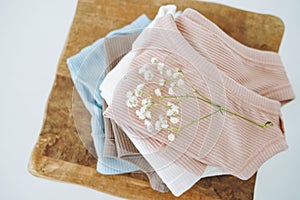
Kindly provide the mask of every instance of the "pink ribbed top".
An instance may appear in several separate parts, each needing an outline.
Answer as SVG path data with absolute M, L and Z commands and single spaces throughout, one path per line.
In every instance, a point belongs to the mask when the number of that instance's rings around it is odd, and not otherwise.
M 134 48 L 139 50 L 130 66 L 133 71 L 128 74 L 127 78 L 121 81 L 116 89 L 112 107 L 105 113 L 123 126 L 131 127 L 134 134 L 148 140 L 154 147 L 167 148 L 169 146 L 186 155 L 207 164 L 223 168 L 244 179 L 249 178 L 266 159 L 283 150 L 287 147 L 279 125 L 280 107 L 279 103 L 259 95 L 239 84 L 223 73 L 219 73 L 221 79 L 209 76 L 213 73 L 218 72 L 215 66 L 194 51 L 179 33 L 173 20 L 172 16 L 168 15 L 157 22 L 155 28 L 160 27 L 166 29 L 147 29 L 142 33 L 134 44 Z M 163 131 L 154 134 L 150 134 L 146 130 L 143 124 L 126 105 L 126 92 L 131 90 L 143 80 L 138 77 L 138 69 L 145 64 L 149 63 L 150 57 L 155 57 L 162 61 L 171 69 L 181 67 L 185 74 L 187 80 L 200 90 L 203 95 L 207 97 L 219 97 L 211 94 L 215 91 L 224 91 L 226 99 L 215 99 L 214 102 L 218 102 L 223 107 L 250 119 L 262 123 L 268 121 L 272 121 L 274 125 L 264 129 L 256 126 L 242 119 L 228 113 L 215 115 L 202 121 L 196 127 L 194 124 L 187 129 L 182 130 L 176 137 L 176 141 L 170 142 Z M 183 114 L 185 118 L 196 119 L 204 115 L 214 108 L 209 107 L 206 103 L 190 100 L 182 107 L 187 111 Z M 217 120 L 219 126 L 212 127 L 210 124 Z M 212 88 L 208 88 L 208 78 L 213 80 L 210 80 Z M 153 89 L 151 84 L 148 89 Z
M 251 177 L 264 162 L 277 153 L 286 149 L 287 145 L 280 126 L 280 103 L 262 96 L 248 89 L 231 78 L 195 51 L 179 32 L 171 15 L 167 15 L 157 21 L 153 29 L 145 29 L 133 45 L 134 60 L 130 64 L 130 71 L 119 83 L 115 91 L 113 101 L 104 114 L 108 117 L 114 119 L 119 126 L 123 128 L 130 138 L 135 138 L 135 144 L 138 140 L 145 145 L 139 145 L 138 149 L 146 158 L 155 170 L 159 171 L 175 164 L 200 177 L 207 165 L 215 166 L 226 170 L 243 180 Z M 263 129 L 252 124 L 247 121 L 227 112 L 219 113 L 191 125 L 175 134 L 175 141 L 169 141 L 167 135 L 171 133 L 167 130 L 148 132 L 144 124 L 135 114 L 135 109 L 126 107 L 126 91 L 133 90 L 140 83 L 144 81 L 138 71 L 142 66 L 149 63 L 152 56 L 164 63 L 166 68 L 173 70 L 181 68 L 187 81 L 204 96 L 208 98 L 216 104 L 224 108 L 256 122 L 261 123 L 272 121 L 273 125 Z M 216 107 L 207 104 L 194 98 L 186 98 L 180 102 L 180 114 L 181 120 L 178 126 L 183 127 L 193 119 L 197 119 L 215 111 Z M 175 92 L 174 96 L 179 96 L 183 94 L 195 94 L 186 87 L 181 90 Z M 152 82 L 146 82 L 146 90 L 153 91 L 157 86 Z M 148 159 L 146 157 L 158 155 L 165 162 L 158 164 L 161 159 Z M 163 181 L 173 182 L 176 180 L 166 180 L 169 172 L 165 172 Z M 155 73 L 155 66 L 151 66 L 155 78 L 160 77 L 159 73 Z M 153 116 L 159 113 L 160 109 L 153 110 Z M 252 72 L 252 80 L 256 79 L 256 74 Z M 163 87 L 162 93 L 167 94 Z M 170 174 L 175 173 L 170 170 Z
M 176 22 L 178 29 L 189 43 L 195 50 L 200 52 L 204 50 L 209 60 L 215 64 L 221 70 L 225 72 L 228 76 L 250 89 L 266 97 L 279 101 L 283 104 L 287 103 L 295 98 L 295 96 L 287 76 L 279 54 L 271 51 L 265 51 L 247 47 L 226 34 L 223 30 L 195 10 L 189 8 L 184 11 L 183 14 L 176 18 Z

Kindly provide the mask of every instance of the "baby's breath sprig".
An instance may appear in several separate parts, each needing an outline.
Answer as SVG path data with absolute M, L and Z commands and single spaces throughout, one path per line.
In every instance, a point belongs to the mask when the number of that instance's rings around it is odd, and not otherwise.
M 145 83 L 138 84 L 132 93 L 132 91 L 128 91 L 126 95 L 126 105 L 130 108 L 135 108 L 140 107 L 135 112 L 139 119 L 144 120 L 144 124 L 148 132 L 153 132 L 154 130 L 161 131 L 165 130 L 169 132 L 167 138 L 171 141 L 175 140 L 175 134 L 199 121 L 210 117 L 215 114 L 219 113 L 223 114 L 224 112 L 242 119 L 259 127 L 266 128 L 273 125 L 272 121 L 268 121 L 263 124 L 258 123 L 239 114 L 231 111 L 213 102 L 209 99 L 202 95 L 200 91 L 191 83 L 186 78 L 182 69 L 178 68 L 175 70 L 165 69 L 165 64 L 159 61 L 156 57 L 150 59 L 150 64 L 146 64 L 139 68 L 138 73 L 141 74 L 146 82 L 153 81 L 154 75 L 152 70 L 154 65 L 162 77 L 157 82 L 153 82 L 158 86 L 153 91 L 145 90 Z M 180 102 L 187 98 L 193 98 L 206 103 L 215 108 L 214 111 L 197 119 L 192 120 L 188 123 L 180 127 L 178 125 L 180 121 Z M 155 106 L 160 106 L 162 113 L 160 113 L 157 120 L 153 120 L 151 109 Z M 183 88 L 183 86 L 187 86 L 190 91 L 183 95 L 176 95 L 175 90 L 177 88 Z M 163 89 L 167 90 L 167 95 L 163 90 Z M 170 101 L 163 101 L 170 98 Z

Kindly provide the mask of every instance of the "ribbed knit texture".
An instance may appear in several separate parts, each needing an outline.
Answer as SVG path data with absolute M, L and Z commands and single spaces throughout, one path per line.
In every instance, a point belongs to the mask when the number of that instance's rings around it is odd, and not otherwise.
M 116 123 L 112 120 L 108 118 L 104 118 L 105 130 L 105 136 L 104 151 L 103 155 L 106 157 L 119 158 L 127 161 L 133 164 L 141 169 L 148 177 L 151 187 L 155 190 L 162 192 L 168 191 L 168 189 L 161 179 L 154 170 L 145 159 L 138 151 L 131 142 L 122 129 L 118 127 Z M 104 45 L 106 61 L 107 65 L 106 69 L 106 73 L 112 70 L 126 53 L 131 49 L 131 46 L 135 39 L 137 38 L 138 34 L 133 34 L 131 35 L 122 36 L 116 37 L 108 38 L 104 40 Z M 103 102 L 103 108 L 105 111 L 107 105 L 104 99 Z
M 147 169 L 152 174 L 156 174 L 139 152 L 121 128 L 112 120 L 105 118 L 104 123 L 106 128 L 105 130 L 106 136 L 105 134 L 104 156 L 109 157 L 117 157 L 127 160 L 135 161 L 136 159 L 135 165 L 139 166 L 140 169 Z M 106 56 L 106 59 L 109 64 L 107 68 L 109 72 L 119 61 L 123 56 L 131 50 L 131 46 L 134 40 L 132 40 L 138 36 L 136 35 L 128 35 L 124 36 L 118 36 L 104 40 L 104 44 Z M 229 174 L 225 170 L 219 169 L 209 165 L 202 177 L 212 177 L 210 176 Z M 103 108 L 105 110 L 107 105 L 104 99 Z M 156 181 L 160 179 L 155 178 Z M 154 182 L 153 180 L 151 184 Z M 113 132 L 110 131 L 113 130 Z
M 239 178 L 246 179 L 250 177 L 257 171 L 258 167 L 275 154 L 288 148 L 279 125 L 280 109 L 280 103 L 261 96 L 241 85 L 221 71 L 213 64 L 209 62 L 197 52 L 193 48 L 183 37 L 177 29 L 173 17 L 168 15 L 157 21 L 153 29 L 144 30 L 132 47 L 136 50 L 133 54 L 134 60 L 125 62 L 130 64 L 131 73 L 121 80 L 115 91 L 112 103 L 105 113 L 109 117 L 114 119 L 125 131 L 136 147 L 144 156 L 175 195 L 179 195 L 194 184 L 201 176 L 207 165 L 217 166 L 230 172 Z M 214 102 L 231 111 L 258 122 L 263 123 L 267 121 L 272 121 L 274 126 L 263 129 L 233 115 L 227 113 L 214 115 L 177 133 L 175 141 L 171 142 L 167 139 L 165 131 L 150 133 L 146 131 L 143 122 L 136 117 L 134 109 L 130 109 L 125 105 L 127 91 L 132 90 L 143 80 L 136 71 L 142 66 L 149 63 L 151 57 L 155 57 L 173 70 L 178 67 L 182 68 L 187 80 L 206 97 L 211 97 Z M 203 116 L 214 109 L 205 103 L 187 99 L 182 106 L 182 118 L 183 122 Z M 150 84 L 149 89 L 156 88 Z M 185 176 L 177 176 L 181 173 Z M 186 176 L 190 177 L 187 181 Z
M 228 76 L 248 88 L 266 97 L 279 101 L 283 104 L 287 103 L 294 99 L 295 95 L 287 76 L 279 54 L 275 52 L 259 50 L 248 47 L 240 43 L 229 36 L 221 29 L 197 11 L 189 8 L 184 11 L 183 14 L 176 18 L 176 24 L 178 29 L 193 48 L 197 51 L 204 49 L 209 57 L 208 59 L 216 65 L 221 70 L 225 72 Z
M 114 158 L 107 158 L 103 157 L 104 136 L 104 131 L 102 109 L 102 99 L 98 87 L 102 83 L 105 67 L 106 65 L 103 44 L 104 37 L 95 42 L 90 46 L 84 48 L 77 54 L 67 59 L 67 64 L 74 84 L 85 106 L 91 115 L 91 134 L 93 138 L 96 152 L 98 157 L 97 167 L 97 171 L 103 174 L 118 174 L 131 172 L 139 170 L 139 168 L 126 161 Z M 144 14 L 130 24 L 120 29 L 115 30 L 109 33 L 106 37 L 110 37 L 120 35 L 124 35 L 139 32 L 151 22 Z

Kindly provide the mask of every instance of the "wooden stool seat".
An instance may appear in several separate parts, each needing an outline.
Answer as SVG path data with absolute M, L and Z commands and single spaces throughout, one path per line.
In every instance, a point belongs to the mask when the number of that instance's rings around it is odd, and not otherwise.
M 131 22 L 144 12 L 148 17 L 153 18 L 161 5 L 173 3 L 177 5 L 179 11 L 189 7 L 197 10 L 215 23 L 233 38 L 250 47 L 265 50 L 278 51 L 284 30 L 284 26 L 281 20 L 277 17 L 244 11 L 218 4 L 185 0 L 150 0 L 146 1 L 130 0 L 79 0 L 75 17 L 66 43 L 59 62 L 55 81 L 49 99 L 40 135 L 31 156 L 28 169 L 35 176 L 82 185 L 103 192 L 129 199 L 176 199 L 171 193 L 160 193 L 152 190 L 145 175 L 140 173 L 132 173 L 121 175 L 102 175 L 96 172 L 96 159 L 86 150 L 77 133 L 72 114 L 72 100 L 73 84 L 65 62 L 67 58 L 77 53 L 83 48 L 115 29 L 119 28 Z M 178 199 L 253 199 L 253 194 L 256 175 L 245 182 L 232 176 L 220 176 L 202 179 Z

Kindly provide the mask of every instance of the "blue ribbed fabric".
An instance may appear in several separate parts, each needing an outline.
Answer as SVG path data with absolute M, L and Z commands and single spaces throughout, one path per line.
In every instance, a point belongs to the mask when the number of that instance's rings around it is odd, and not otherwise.
M 85 106 L 91 115 L 91 128 L 92 132 L 91 134 L 93 138 L 97 155 L 98 156 L 97 171 L 103 174 L 117 174 L 126 173 L 139 170 L 137 167 L 132 164 L 120 159 L 114 158 L 103 157 L 104 143 L 105 136 L 104 127 L 104 122 L 102 112 L 102 99 L 100 93 L 99 87 L 103 80 L 107 64 L 105 60 L 105 52 L 103 44 L 105 38 L 101 38 L 95 42 L 90 46 L 84 48 L 77 54 L 67 59 L 67 63 L 73 82 Z M 120 29 L 115 30 L 109 33 L 106 37 L 110 37 L 129 34 L 139 33 L 143 29 L 151 22 L 146 15 L 142 15 L 130 24 Z

